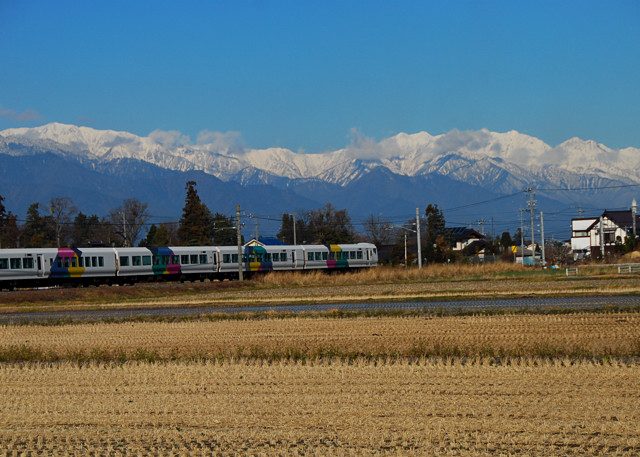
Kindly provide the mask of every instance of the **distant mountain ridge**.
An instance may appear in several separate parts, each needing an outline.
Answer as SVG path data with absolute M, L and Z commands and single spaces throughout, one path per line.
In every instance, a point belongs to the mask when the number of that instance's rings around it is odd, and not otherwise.
M 177 132 L 153 132 L 145 138 L 129 133 L 52 123 L 40 127 L 0 130 L 0 161 L 9 175 L 0 186 L 0 195 L 14 195 L 20 211 L 29 198 L 46 199 L 47 192 L 75 196 L 80 190 L 49 176 L 57 166 L 64 173 L 64 162 L 75 164 L 66 168 L 87 181 L 85 185 L 87 201 L 104 200 L 98 206 L 117 200 L 125 189 L 137 195 L 148 195 L 153 205 L 174 211 L 182 206 L 185 177 L 197 174 L 204 187 L 210 187 L 223 202 L 231 198 L 243 201 L 256 212 L 267 207 L 276 212 L 285 212 L 331 202 L 358 215 L 398 213 L 431 202 L 453 206 L 515 193 L 531 186 L 555 208 L 587 199 L 590 205 L 611 206 L 612 198 L 621 200 L 613 206 L 627 205 L 635 193 L 635 187 L 613 193 L 589 189 L 640 184 L 640 149 L 630 148 L 615 150 L 593 141 L 572 138 L 553 148 L 537 138 L 514 131 L 499 133 L 483 130 L 471 132 L 454 131 L 434 136 L 424 132 L 412 134 L 401 133 L 378 142 L 365 138 L 357 138 L 346 148 L 319 154 L 303 154 L 282 148 L 252 149 L 242 147 L 232 134 L 211 134 L 195 145 L 183 140 Z M 174 179 L 177 184 L 156 197 L 143 187 L 158 187 L 158 180 Z M 29 176 L 39 184 L 24 189 L 6 188 L 22 176 Z M 50 168 L 41 168 L 37 177 L 30 175 L 28 163 L 50 162 Z M 103 183 L 99 198 L 91 188 L 94 183 Z M 545 193 L 545 189 L 584 189 L 581 193 L 555 190 Z M 135 181 L 126 185 L 118 181 L 124 175 Z
M 570 174 L 588 174 L 640 183 L 640 177 L 636 171 L 640 166 L 640 148 L 629 148 L 614 150 L 591 140 L 572 138 L 553 148 L 536 138 L 516 132 L 498 133 L 482 130 L 474 132 L 455 131 L 435 136 L 422 132 L 411 134 L 402 133 L 379 142 L 366 141 L 354 144 L 346 148 L 319 154 L 301 154 L 283 148 L 253 149 L 238 148 L 220 141 L 193 145 L 170 141 L 160 132 L 155 132 L 145 138 L 130 133 L 53 123 L 39 127 L 0 130 L 0 153 L 22 155 L 45 151 L 81 161 L 107 162 L 127 158 L 147 162 L 166 169 L 181 171 L 200 170 L 226 181 L 235 181 L 244 176 L 256 177 L 261 172 L 265 180 L 280 177 L 291 179 L 318 179 L 343 186 L 376 167 L 383 167 L 398 175 L 417 176 L 435 173 L 449 175 L 460 181 L 474 180 L 469 176 L 459 173 L 459 168 L 478 167 L 491 178 L 500 169 L 513 176 L 533 174 L 543 180 L 550 170 L 559 170 L 551 174 L 559 178 L 560 170 L 564 171 L 563 181 L 570 181 Z

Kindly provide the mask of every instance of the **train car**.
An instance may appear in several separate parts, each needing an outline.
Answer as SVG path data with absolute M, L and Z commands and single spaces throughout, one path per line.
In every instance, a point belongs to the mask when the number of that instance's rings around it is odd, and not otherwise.
M 310 270 L 346 270 L 356 268 L 375 267 L 378 261 L 377 250 L 372 243 L 357 243 L 357 244 L 311 245 L 246 246 L 241 248 L 241 259 L 236 246 L 214 246 L 131 248 L 54 248 L 32 249 L 0 249 L 0 288 L 33 287 L 67 285 L 76 286 L 132 283 L 143 281 L 176 280 L 184 281 L 237 279 L 239 263 L 247 277 L 259 272 Z
M 116 273 L 118 280 L 117 282 L 122 284 L 127 283 L 132 284 L 136 282 L 147 280 L 147 278 L 153 275 L 153 257 L 152 253 L 148 248 L 138 247 L 121 247 L 115 248 L 117 271 Z
M 51 261 L 57 254 L 58 249 L 44 249 L 0 249 L 0 288 L 9 289 L 11 290 L 17 287 L 35 287 L 47 285 L 50 273 Z
M 368 243 L 358 243 L 356 244 L 309 245 L 303 245 L 305 262 L 304 268 L 308 270 L 321 269 L 338 270 L 376 266 L 378 262 L 377 251 L 375 245 Z
M 249 273 L 258 272 L 303 270 L 304 266 L 303 255 L 303 250 L 301 246 L 276 245 L 277 246 L 248 246 L 244 247 L 243 262 L 245 262 L 245 268 Z
M 48 259 L 51 265 L 50 269 L 49 282 L 54 285 L 88 285 L 111 284 L 115 277 L 117 272 L 117 261 L 116 250 L 113 248 L 58 248 L 55 256 Z
M 207 279 L 213 280 L 218 269 L 218 253 L 217 248 L 210 246 L 205 247 L 201 246 L 195 246 L 193 247 L 172 247 L 168 248 L 173 252 L 173 265 L 180 265 L 179 274 L 179 278 L 182 282 L 186 280 L 193 281 L 198 280 L 203 281 Z

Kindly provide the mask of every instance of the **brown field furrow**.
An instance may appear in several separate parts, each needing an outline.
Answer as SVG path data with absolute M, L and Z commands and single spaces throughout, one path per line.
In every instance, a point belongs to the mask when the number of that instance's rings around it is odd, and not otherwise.
M 42 353 L 43 360 L 81 359 L 109 359 L 109 355 L 122 354 L 132 357 L 136 353 L 152 355 L 154 359 L 251 357 L 277 359 L 285 357 L 346 356 L 368 355 L 377 356 L 426 356 L 430 355 L 487 356 L 578 356 L 591 357 L 640 355 L 640 313 L 577 313 L 575 314 L 418 317 L 375 317 L 337 318 L 331 317 L 203 321 L 98 323 L 61 326 L 0 326 L 0 354 L 5 354 L 4 360 L 10 360 L 11 351 L 26 347 Z
M 373 361 L 329 361 L 302 363 L 285 362 L 267 363 L 242 359 L 224 363 L 145 363 L 73 365 L 7 365 L 0 367 L 0 395 L 7 400 L 0 407 L 0 455 L 21 455 L 26 452 L 70 454 L 80 452 L 102 455 L 134 454 L 153 455 L 200 455 L 214 451 L 223 455 L 369 455 L 373 453 L 401 455 L 448 454 L 593 455 L 598 454 L 635 455 L 640 454 L 640 439 L 636 428 L 640 421 L 638 385 L 640 366 L 612 363 L 605 366 L 588 362 L 565 364 L 561 361 L 531 360 L 506 367 L 425 359 L 411 363 L 401 360 Z

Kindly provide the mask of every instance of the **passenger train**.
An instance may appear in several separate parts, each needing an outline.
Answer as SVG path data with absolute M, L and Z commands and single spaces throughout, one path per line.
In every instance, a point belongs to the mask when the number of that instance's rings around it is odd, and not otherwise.
M 82 286 L 106 284 L 133 284 L 137 282 L 166 281 L 193 281 L 237 279 L 239 271 L 239 259 L 242 263 L 243 276 L 247 277 L 256 272 L 320 270 L 343 270 L 376 267 L 378 262 L 378 255 L 375 245 L 368 243 L 351 244 L 313 245 L 243 246 L 240 260 L 237 246 L 159 247 L 155 248 L 129 247 L 46 248 L 0 249 L 0 289 L 12 290 L 19 287 Z

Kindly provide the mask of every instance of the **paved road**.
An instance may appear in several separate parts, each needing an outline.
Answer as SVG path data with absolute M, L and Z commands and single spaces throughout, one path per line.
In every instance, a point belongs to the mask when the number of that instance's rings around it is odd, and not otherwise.
M 489 300 L 474 300 L 439 302 L 395 302 L 373 303 L 356 303 L 301 305 L 291 305 L 243 307 L 213 308 L 213 307 L 110 310 L 74 311 L 27 313 L 0 313 L 0 323 L 6 324 L 24 322 L 42 322 L 62 320 L 80 321 L 84 320 L 125 319 L 139 317 L 173 316 L 178 317 L 213 313 L 266 312 L 270 311 L 283 312 L 318 312 L 336 309 L 348 311 L 381 310 L 456 311 L 507 309 L 519 310 L 524 309 L 572 309 L 602 307 L 610 305 L 617 306 L 640 306 L 640 296 L 628 297 L 587 297 L 565 298 L 536 298 Z

